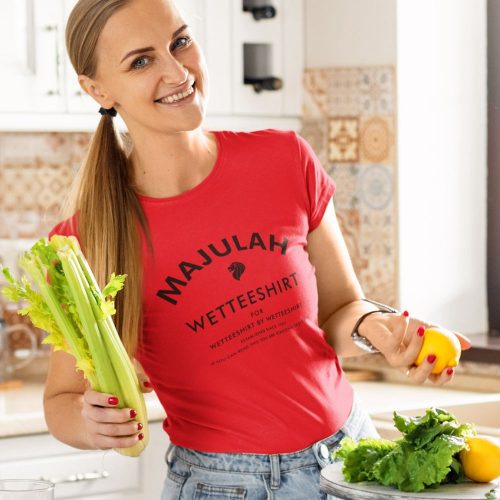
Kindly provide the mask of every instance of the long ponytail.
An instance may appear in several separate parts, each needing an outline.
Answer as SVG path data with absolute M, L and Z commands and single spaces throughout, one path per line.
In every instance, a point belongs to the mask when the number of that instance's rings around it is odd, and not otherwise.
M 132 165 L 128 158 L 123 138 L 116 129 L 112 116 L 103 115 L 93 136 L 86 156 L 75 181 L 73 189 L 64 210 L 66 216 L 76 214 L 79 238 L 84 252 L 96 276 L 99 285 L 103 287 L 112 273 L 128 275 L 124 291 L 117 295 L 115 323 L 128 352 L 133 357 L 138 344 L 142 321 L 142 292 L 141 231 L 150 242 L 148 224 L 140 204 L 134 193 Z M 96 70 L 96 47 L 99 36 L 106 22 L 111 15 L 126 4 L 127 0 L 79 0 L 70 14 L 66 29 L 66 44 L 69 56 L 76 73 L 94 77 Z

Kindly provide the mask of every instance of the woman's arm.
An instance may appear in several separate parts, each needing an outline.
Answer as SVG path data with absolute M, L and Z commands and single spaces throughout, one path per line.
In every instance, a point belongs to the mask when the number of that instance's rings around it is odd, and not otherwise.
M 366 312 L 376 310 L 376 306 L 362 300 L 363 292 L 354 271 L 335 213 L 333 203 L 329 203 L 319 226 L 308 235 L 308 250 L 311 263 L 315 265 L 318 291 L 318 322 L 326 334 L 327 340 L 334 348 L 340 357 L 346 357 L 366 354 L 353 343 L 351 333 L 358 319 Z M 444 372 L 438 376 L 430 374 L 436 361 L 424 363 L 417 368 L 413 364 L 422 346 L 423 338 L 419 333 L 419 327 L 427 325 L 404 314 L 379 314 L 369 315 L 359 327 L 359 333 L 366 338 L 383 354 L 389 365 L 407 370 L 416 382 L 422 382 L 429 378 L 434 383 L 441 384 L 451 380 L 453 373 Z M 467 348 L 467 338 L 457 335 L 463 347 Z
M 140 437 L 140 426 L 131 414 L 131 408 L 117 409 L 118 400 L 112 395 L 105 394 L 91 390 L 83 377 L 81 372 L 76 370 L 74 357 L 62 351 L 58 351 L 51 354 L 47 379 L 44 394 L 44 408 L 46 423 L 51 434 L 59 440 L 71 446 L 82 449 L 93 449 L 126 448 L 134 445 Z M 144 391 L 151 390 L 145 387 Z

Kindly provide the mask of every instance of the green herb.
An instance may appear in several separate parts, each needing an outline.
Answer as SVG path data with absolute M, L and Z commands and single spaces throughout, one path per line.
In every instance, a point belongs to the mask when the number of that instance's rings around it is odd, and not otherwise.
M 497 489 L 492 489 L 485 494 L 485 499 L 488 500 L 498 500 L 500 497 L 499 493 Z
M 418 492 L 428 487 L 435 487 L 442 483 L 463 481 L 465 477 L 457 455 L 465 446 L 465 438 L 476 434 L 473 426 L 469 424 L 460 425 L 452 414 L 440 408 L 431 408 L 426 410 L 426 414 L 420 417 L 407 417 L 394 412 L 394 421 L 396 428 L 404 435 L 401 439 L 394 441 L 379 439 L 363 439 L 356 443 L 345 437 L 339 449 L 334 453 L 334 457 L 343 460 L 343 475 L 349 482 L 374 481 L 387 486 L 394 486 L 403 491 Z
M 18 313 L 29 316 L 34 325 L 48 332 L 48 336 L 43 340 L 43 344 L 52 344 L 55 351 L 62 350 L 75 356 L 77 369 L 81 370 L 94 390 L 116 395 L 120 402 L 120 406 L 136 409 L 138 419 L 143 425 L 142 432 L 145 438 L 132 447 L 115 450 L 122 454 L 130 456 L 138 456 L 146 446 L 148 438 L 146 409 L 144 399 L 135 370 L 119 336 L 111 317 L 115 313 L 114 298 L 123 287 L 126 276 L 112 274 L 109 282 L 101 292 L 75 237 L 54 236 L 49 240 L 42 238 L 20 257 L 19 264 L 31 278 L 38 290 L 32 287 L 26 276 L 16 281 L 7 267 L 1 270 L 9 283 L 1 289 L 5 297 L 14 302 L 24 301 L 27 305 Z

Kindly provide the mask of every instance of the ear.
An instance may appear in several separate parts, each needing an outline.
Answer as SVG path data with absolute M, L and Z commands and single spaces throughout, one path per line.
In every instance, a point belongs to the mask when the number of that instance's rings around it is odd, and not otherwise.
M 114 102 L 106 93 L 96 81 L 92 79 L 85 75 L 79 75 L 78 80 L 81 88 L 85 92 L 104 108 L 108 109 L 114 106 Z

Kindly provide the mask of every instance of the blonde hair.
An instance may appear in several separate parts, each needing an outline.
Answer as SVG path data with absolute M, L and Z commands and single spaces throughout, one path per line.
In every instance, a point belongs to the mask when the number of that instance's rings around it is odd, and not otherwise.
M 115 128 L 112 116 L 103 115 L 93 136 L 87 153 L 64 209 L 64 216 L 76 214 L 79 238 L 84 252 L 102 288 L 112 273 L 128 275 L 124 290 L 117 295 L 114 321 L 128 353 L 133 357 L 139 341 L 142 324 L 142 299 L 141 230 L 152 247 L 147 221 L 141 206 L 133 190 L 133 172 L 122 137 Z M 66 46 L 70 60 L 77 74 L 93 78 L 97 70 L 96 48 L 100 34 L 109 18 L 117 11 L 128 4 L 128 0 L 79 0 L 70 14 L 65 31 Z

